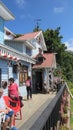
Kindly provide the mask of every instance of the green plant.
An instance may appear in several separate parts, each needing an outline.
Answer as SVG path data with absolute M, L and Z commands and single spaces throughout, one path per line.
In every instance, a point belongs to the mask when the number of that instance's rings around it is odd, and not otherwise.
M 62 116 L 63 122 L 65 124 L 67 124 L 68 120 L 68 116 L 65 112 Z
M 64 109 L 64 113 L 67 113 L 68 109 L 67 105 L 66 107 L 65 105 L 63 111 Z
M 68 130 L 70 129 L 65 126 L 63 126 L 62 125 L 61 130 Z
M 70 89 L 70 90 L 73 95 L 73 88 Z

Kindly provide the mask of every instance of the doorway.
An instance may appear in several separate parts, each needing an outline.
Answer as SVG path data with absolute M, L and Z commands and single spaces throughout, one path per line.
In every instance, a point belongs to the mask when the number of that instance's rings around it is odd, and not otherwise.
M 41 71 L 37 71 L 36 74 L 36 91 L 38 92 L 42 92 L 42 89 L 43 85 L 42 87 L 43 83 L 42 76 L 42 72 Z

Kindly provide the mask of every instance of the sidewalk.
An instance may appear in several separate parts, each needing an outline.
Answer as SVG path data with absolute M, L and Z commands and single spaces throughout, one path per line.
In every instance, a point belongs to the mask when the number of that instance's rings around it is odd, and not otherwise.
M 33 95 L 32 99 L 27 101 L 26 97 L 25 96 L 23 100 L 24 106 L 22 109 L 22 120 L 18 119 L 18 121 L 16 118 L 16 127 L 20 129 L 20 126 L 21 128 L 24 124 L 24 129 L 22 130 L 28 130 L 30 126 L 27 126 L 28 123 L 27 123 L 29 119 L 31 127 L 32 125 L 35 121 L 36 119 L 37 121 L 38 116 L 37 118 L 38 114 L 37 116 L 37 111 L 39 111 L 39 116 L 41 113 L 51 101 L 55 96 L 57 94 L 53 93 L 54 94 L 51 93 L 49 94 L 33 94 Z M 32 115 L 36 114 L 35 119 L 34 117 L 34 121 L 33 118 L 31 121 Z

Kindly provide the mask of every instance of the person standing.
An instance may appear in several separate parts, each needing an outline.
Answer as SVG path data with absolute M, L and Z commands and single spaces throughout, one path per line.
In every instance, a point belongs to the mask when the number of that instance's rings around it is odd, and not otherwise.
M 11 99 L 15 100 L 19 100 L 19 92 L 17 83 L 14 82 L 14 78 L 9 78 L 9 82 L 8 91 L 8 95 Z
M 28 78 L 25 83 L 26 84 L 27 96 L 27 100 L 29 100 L 29 98 L 32 99 L 32 88 L 31 81 L 31 77 L 28 76 Z

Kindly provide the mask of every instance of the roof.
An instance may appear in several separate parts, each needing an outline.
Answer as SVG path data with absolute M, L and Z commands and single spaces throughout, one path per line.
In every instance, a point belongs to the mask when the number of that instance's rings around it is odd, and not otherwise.
M 33 32 L 25 34 L 19 37 L 14 39 L 16 41 L 26 41 L 24 40 L 30 41 L 34 39 L 37 39 L 37 36 L 38 38 L 40 34 L 43 35 L 42 32 L 43 31 L 36 31 L 38 32 Z M 44 38 L 43 36 L 42 45 L 43 50 L 47 50 L 46 45 L 44 39 Z
M 1 0 L 0 1 L 0 16 L 5 20 L 13 20 L 14 18 L 13 14 L 11 13 L 9 9 L 5 6 Z
M 54 58 L 55 54 L 53 53 L 45 53 L 43 54 L 42 54 L 45 59 L 44 60 L 41 64 L 37 64 L 33 65 L 32 69 L 33 67 L 33 69 L 44 68 L 48 68 L 52 67 L 54 60 Z M 37 57 L 37 56 L 36 55 L 36 57 Z M 36 59 L 36 58 L 35 57 L 35 59 Z
M 8 29 L 10 28 L 4 27 L 4 30 L 8 32 L 10 32 L 10 34 L 12 34 L 15 38 L 16 35 L 10 30 Z
M 26 34 L 23 35 L 17 38 L 14 39 L 17 40 L 30 40 L 36 37 L 40 31 L 36 31 L 38 32 L 33 32 Z

